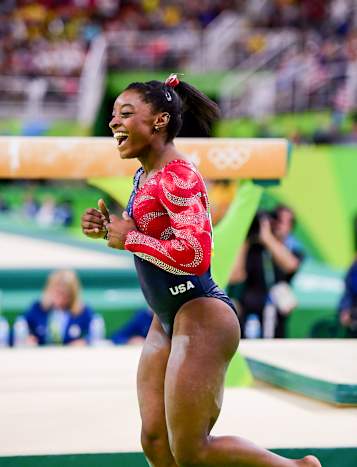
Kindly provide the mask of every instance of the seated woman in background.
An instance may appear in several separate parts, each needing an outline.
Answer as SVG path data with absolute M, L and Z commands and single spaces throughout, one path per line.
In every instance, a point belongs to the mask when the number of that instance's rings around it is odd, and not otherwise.
M 48 278 L 43 294 L 42 299 L 34 302 L 24 314 L 23 316 L 17 319 L 14 325 L 14 346 L 56 344 L 71 345 L 86 345 L 95 339 L 104 338 L 104 326 L 102 318 L 94 313 L 91 307 L 82 303 L 80 299 L 80 282 L 75 272 L 70 270 L 59 270 L 52 273 Z M 24 327 L 27 322 L 27 337 Z

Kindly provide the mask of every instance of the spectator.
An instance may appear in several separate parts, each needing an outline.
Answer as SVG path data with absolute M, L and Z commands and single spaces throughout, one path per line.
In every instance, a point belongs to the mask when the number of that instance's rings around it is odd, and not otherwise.
M 339 320 L 341 324 L 346 330 L 346 337 L 357 337 L 357 255 L 349 269 L 345 278 L 345 289 L 342 297 L 339 304 L 338 308 Z
M 143 308 L 136 311 L 134 315 L 130 320 L 114 333 L 111 339 L 114 344 L 125 344 L 134 345 L 141 344 L 144 342 L 152 321 L 153 313 L 151 309 L 147 308 Z
M 73 222 L 73 216 L 72 201 L 70 200 L 64 200 L 56 206 L 54 216 L 54 220 L 55 224 L 60 226 L 67 227 L 71 226 Z
M 241 249 L 232 272 L 228 289 L 229 296 L 237 301 L 240 312 L 240 316 L 244 337 L 246 337 L 246 326 L 252 316 L 257 317 L 259 324 L 255 337 L 285 337 L 286 315 L 290 313 L 295 305 L 296 301 L 289 285 L 292 278 L 297 271 L 303 258 L 303 254 L 301 248 L 291 234 L 295 222 L 294 215 L 291 209 L 285 206 L 280 206 L 272 213 L 260 213 L 254 218 L 246 240 Z
M 44 200 L 36 215 L 36 222 L 42 227 L 50 227 L 54 225 L 55 221 L 55 216 L 56 204 L 54 198 L 51 196 L 47 196 Z
M 8 213 L 10 211 L 10 207 L 7 201 L 1 196 L 0 197 L 0 213 Z
M 25 197 L 22 209 L 24 215 L 26 219 L 32 219 L 36 216 L 39 209 L 39 204 L 31 193 L 27 193 Z
M 91 323 L 96 315 L 91 307 L 82 303 L 80 299 L 80 282 L 75 272 L 70 270 L 59 270 L 52 273 L 49 277 L 43 293 L 42 299 L 34 302 L 25 312 L 23 316 L 27 322 L 29 331 L 28 344 L 36 345 L 57 344 L 82 346 L 88 344 L 91 339 Z

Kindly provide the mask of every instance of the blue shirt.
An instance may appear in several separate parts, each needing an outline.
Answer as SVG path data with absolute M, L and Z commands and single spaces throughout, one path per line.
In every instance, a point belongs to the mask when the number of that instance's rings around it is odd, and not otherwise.
M 143 308 L 145 309 L 139 309 L 129 321 L 122 327 L 114 333 L 111 339 L 114 344 L 126 344 L 132 337 L 139 336 L 145 338 L 149 330 L 153 318 L 153 314 L 150 310 Z
M 357 307 L 357 259 L 349 269 L 345 278 L 345 289 L 338 308 L 340 312 L 345 309 L 349 309 L 353 306 Z
M 68 344 L 78 339 L 88 339 L 90 323 L 94 315 L 93 309 L 84 304 L 82 312 L 78 315 L 72 315 L 69 311 L 49 310 L 44 309 L 40 301 L 36 301 L 29 308 L 24 315 L 29 327 L 30 334 L 34 335 L 38 340 L 39 345 L 43 345 L 55 343 L 60 344 Z

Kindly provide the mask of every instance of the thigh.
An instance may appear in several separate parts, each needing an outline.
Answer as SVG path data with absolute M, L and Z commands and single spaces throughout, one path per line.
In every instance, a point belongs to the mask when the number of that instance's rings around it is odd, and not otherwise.
M 145 341 L 139 363 L 137 378 L 137 387 L 139 406 L 143 431 L 147 436 L 158 437 L 164 432 L 166 433 L 166 427 L 164 401 L 164 384 L 166 368 L 171 346 L 171 341 L 165 333 L 157 317 L 154 315 L 151 326 Z
M 170 443 L 175 452 L 175 445 L 185 442 L 193 445 L 205 440 L 213 426 L 219 414 L 222 403 L 225 373 L 228 365 L 238 346 L 240 334 L 238 319 L 232 309 L 223 301 L 213 298 L 198 298 L 185 304 L 176 315 L 170 355 L 166 372 L 165 385 L 165 402 L 168 431 Z

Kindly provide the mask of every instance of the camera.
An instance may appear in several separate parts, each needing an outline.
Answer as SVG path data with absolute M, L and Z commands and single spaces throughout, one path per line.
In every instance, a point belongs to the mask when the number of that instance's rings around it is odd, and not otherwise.
M 258 243 L 260 240 L 259 235 L 260 237 L 260 221 L 263 219 L 267 219 L 272 223 L 274 219 L 275 215 L 276 214 L 268 211 L 261 210 L 263 211 L 261 211 L 257 212 L 252 221 L 247 233 L 247 239 L 252 243 Z

